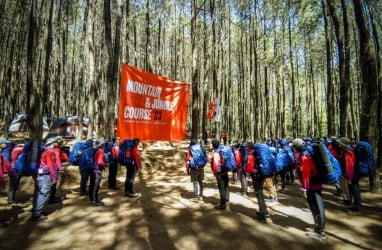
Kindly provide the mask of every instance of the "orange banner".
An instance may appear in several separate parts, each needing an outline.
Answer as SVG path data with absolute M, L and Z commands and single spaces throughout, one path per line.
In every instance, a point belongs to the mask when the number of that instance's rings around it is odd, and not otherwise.
M 190 85 L 147 72 L 129 65 L 123 64 L 121 68 L 120 97 L 119 111 L 117 129 L 117 134 L 120 138 L 120 140 L 138 138 L 142 141 L 161 141 L 184 140 L 187 115 Z

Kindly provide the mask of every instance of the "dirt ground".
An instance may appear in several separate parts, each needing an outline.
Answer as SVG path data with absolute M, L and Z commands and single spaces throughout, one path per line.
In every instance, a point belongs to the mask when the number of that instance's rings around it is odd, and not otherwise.
M 215 180 L 207 164 L 206 170 L 204 200 L 200 202 L 192 202 L 192 185 L 185 171 L 184 157 L 189 142 L 145 144 L 141 153 L 144 168 L 136 178 L 136 191 L 142 194 L 137 198 L 125 198 L 123 189 L 125 172 L 123 166 L 119 170 L 119 180 L 122 190 L 114 191 L 107 189 L 107 171 L 103 173 L 102 187 L 100 191 L 100 197 L 105 203 L 105 207 L 93 207 L 89 205 L 88 198 L 79 195 L 79 175 L 77 167 L 66 165 L 61 179 L 59 183 L 58 194 L 65 198 L 61 204 L 47 205 L 46 210 L 50 219 L 40 222 L 30 222 L 32 204 L 33 180 L 29 177 L 24 177 L 21 182 L 21 190 L 17 193 L 16 204 L 8 207 L 5 190 L 1 190 L 0 205 L 0 218 L 7 220 L 7 226 L 0 229 L 0 249 L 159 249 L 308 249 L 382 249 L 382 194 L 367 192 L 368 180 L 362 180 L 361 185 L 364 210 L 362 216 L 349 216 L 346 212 L 348 207 L 336 203 L 341 197 L 333 196 L 334 186 L 327 185 L 324 189 L 327 222 L 326 231 L 327 239 L 313 239 L 305 236 L 305 232 L 313 228 L 313 219 L 310 213 L 302 210 L 306 205 L 306 201 L 299 197 L 299 183 L 294 183 L 287 186 L 285 193 L 279 193 L 279 202 L 268 206 L 271 217 L 266 224 L 258 222 L 253 218 L 258 207 L 252 187 L 248 199 L 240 195 L 240 183 L 230 183 L 230 210 L 218 211 L 213 208 L 220 200 Z

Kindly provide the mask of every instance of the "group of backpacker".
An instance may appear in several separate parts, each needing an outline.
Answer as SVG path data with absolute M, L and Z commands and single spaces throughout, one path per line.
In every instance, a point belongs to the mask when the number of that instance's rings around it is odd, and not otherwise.
M 255 218 L 259 221 L 264 223 L 269 216 L 264 196 L 264 188 L 266 180 L 274 180 L 276 175 L 280 175 L 282 192 L 285 188 L 287 177 L 293 182 L 295 171 L 301 182 L 302 196 L 306 199 L 314 219 L 315 226 L 314 231 L 305 233 L 310 237 L 325 238 L 325 208 L 322 193 L 322 184 L 334 184 L 341 180 L 345 180 L 345 185 L 341 185 L 341 189 L 345 196 L 346 205 L 352 205 L 349 209 L 349 214 L 357 214 L 362 210 L 359 180 L 361 176 L 373 176 L 375 172 L 375 161 L 370 144 L 362 141 L 356 142 L 345 137 L 341 137 L 330 142 L 323 140 L 298 139 L 290 140 L 282 139 L 278 141 L 279 145 L 265 141 L 261 143 L 244 142 L 242 143 L 234 142 L 231 147 L 220 144 L 219 140 L 215 139 L 211 140 L 212 152 L 210 159 L 211 170 L 216 179 L 220 197 L 220 202 L 214 209 L 225 210 L 229 205 L 229 172 L 235 170 L 241 185 L 241 193 L 246 196 L 248 190 L 247 177 L 251 177 L 259 208 Z M 186 163 L 187 173 L 191 175 L 194 189 L 194 198 L 202 200 L 203 190 L 204 167 L 208 161 L 206 150 L 193 140 L 190 145 L 190 149 L 187 154 Z
M 69 156 L 69 162 L 73 165 L 78 166 L 81 175 L 80 188 L 80 195 L 84 196 L 89 195 L 90 203 L 95 206 L 102 206 L 105 204 L 98 198 L 98 192 L 102 176 L 102 172 L 108 164 L 109 167 L 108 184 L 108 188 L 114 190 L 119 190 L 116 179 L 118 168 L 118 163 L 126 167 L 125 192 L 125 196 L 131 197 L 133 198 L 138 196 L 134 189 L 135 177 L 138 171 L 141 167 L 140 155 L 138 150 L 138 146 L 140 142 L 139 138 L 131 139 L 126 139 L 119 143 L 118 138 L 113 138 L 112 141 L 105 141 L 102 139 L 97 140 L 95 143 L 90 139 L 84 142 L 80 141 L 74 144 Z M 90 178 L 89 192 L 87 190 L 87 184 Z
M 4 174 L 9 174 L 9 179 L 8 202 L 9 206 L 15 202 L 15 195 L 19 185 L 20 179 L 24 176 L 32 176 L 35 182 L 35 187 L 32 214 L 32 220 L 36 221 L 45 219 L 48 217 L 42 214 L 44 206 L 48 203 L 56 203 L 61 202 L 61 198 L 56 196 L 56 186 L 59 174 L 62 170 L 62 159 L 60 147 L 64 139 L 61 136 L 47 138 L 45 144 L 41 144 L 36 140 L 29 140 L 23 143 L 17 144 L 4 138 L 0 138 L 1 152 L 1 168 L 0 183 L 2 183 L 2 187 L 5 187 L 4 178 Z
M 84 142 L 80 141 L 75 143 L 71 151 L 68 146 L 63 146 L 63 138 L 59 136 L 46 138 L 45 144 L 39 144 L 37 140 L 29 140 L 23 143 L 17 144 L 4 138 L 0 138 L 0 146 L 1 152 L 0 157 L 0 187 L 5 189 L 5 182 L 4 175 L 8 174 L 9 178 L 8 205 L 14 204 L 16 191 L 23 176 L 32 176 L 35 182 L 35 187 L 32 214 L 32 220 L 37 221 L 46 220 L 47 217 L 43 211 L 46 204 L 58 203 L 62 201 L 61 197 L 56 197 L 57 182 L 61 171 L 62 173 L 62 162 L 68 160 L 71 164 L 79 166 L 79 170 L 81 175 L 80 188 L 80 194 L 89 196 L 90 204 L 94 206 L 103 206 L 104 204 L 100 199 L 98 194 L 102 177 L 102 172 L 106 166 L 110 166 L 108 181 L 109 189 L 118 190 L 116 178 L 119 163 L 127 168 L 126 175 L 125 192 L 125 196 L 134 197 L 139 196 L 134 190 L 135 175 L 141 167 L 140 155 L 138 149 L 139 139 L 125 140 L 119 145 L 117 137 L 107 142 L 103 139 L 99 139 L 94 142 L 90 139 Z M 90 179 L 89 188 L 87 186 Z

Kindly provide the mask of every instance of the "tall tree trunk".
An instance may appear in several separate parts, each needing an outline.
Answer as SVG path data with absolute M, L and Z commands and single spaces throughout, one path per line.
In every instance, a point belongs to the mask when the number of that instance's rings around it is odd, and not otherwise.
M 87 77 L 87 83 L 89 87 L 89 93 L 88 97 L 89 97 L 87 104 L 87 112 L 89 120 L 88 131 L 87 137 L 92 139 L 93 135 L 93 131 L 95 130 L 95 107 L 96 95 L 97 87 L 95 81 L 95 51 L 93 34 L 94 24 L 94 17 L 95 11 L 94 0 L 87 1 L 88 11 L 88 16 L 86 22 L 87 27 L 86 30 L 86 48 L 88 53 L 87 62 L 87 66 L 88 70 L 86 75 Z
M 351 117 L 350 108 L 351 92 L 352 86 L 350 76 L 350 64 L 351 60 L 350 55 L 350 47 L 349 43 L 350 39 L 349 30 L 348 15 L 347 8 L 345 0 L 341 0 L 342 11 L 343 15 L 344 38 L 344 68 L 343 77 L 344 85 L 344 89 L 339 92 L 344 95 L 344 104 L 346 112 L 345 117 L 346 115 L 346 119 L 344 119 L 346 130 L 345 128 L 346 134 L 344 135 L 348 136 L 350 135 L 354 132 L 348 129 L 352 127 L 350 123 L 354 123 L 355 121 L 350 120 L 349 117 Z
M 145 70 L 152 72 L 153 70 L 151 63 L 151 58 L 150 60 L 151 54 L 151 45 L 150 26 L 150 0 L 146 0 L 146 11 L 145 15 L 146 21 L 145 31 L 146 35 L 145 54 Z
M 191 118 L 192 122 L 192 126 L 191 139 L 197 140 L 198 138 L 199 128 L 198 128 L 200 116 L 199 115 L 199 106 L 198 108 L 199 100 L 199 79 L 198 58 L 197 39 L 196 32 L 197 34 L 197 14 L 198 16 L 197 2 L 196 0 L 192 0 L 192 6 L 191 10 L 192 14 L 191 21 L 191 39 L 192 61 L 192 71 L 191 69 L 192 77 L 192 116 Z
M 340 120 L 340 136 L 347 136 L 347 132 L 349 103 L 349 87 L 350 85 L 345 76 L 345 58 L 346 54 L 345 49 L 346 39 L 344 36 L 344 32 L 341 28 L 341 25 L 336 14 L 335 6 L 333 1 L 328 1 L 329 12 L 334 26 L 337 43 L 337 47 L 339 66 L 339 79 L 340 89 L 339 98 Z M 345 28 L 345 20 L 344 22 L 344 31 L 348 27 Z M 346 12 L 346 8 L 342 11 Z
M 292 96 L 292 104 L 291 108 L 292 116 L 292 134 L 295 139 L 298 135 L 298 120 L 297 105 L 296 101 L 297 97 L 296 94 L 297 92 L 295 79 L 294 64 L 293 52 L 292 35 L 292 26 L 291 28 L 292 24 L 291 25 L 293 14 L 292 16 L 291 0 L 288 0 L 289 12 L 290 12 L 288 22 L 288 31 L 289 51 L 289 58 L 290 64 L 291 78 Z
M 364 140 L 368 140 L 376 146 L 377 139 L 376 135 L 378 107 L 377 101 L 378 99 L 378 80 L 377 57 L 375 53 L 374 42 L 366 26 L 362 11 L 363 7 L 360 0 L 353 0 L 356 22 L 359 30 L 360 50 L 360 59 L 362 74 L 361 96 L 362 105 L 360 133 L 360 139 Z
M 375 24 L 375 19 L 379 19 L 374 17 L 380 13 L 374 10 L 376 10 L 373 5 L 378 3 L 369 3 L 369 1 L 365 1 L 368 5 L 368 10 L 370 10 L 369 14 L 372 27 L 372 33 L 374 38 L 374 42 L 376 50 L 376 55 L 380 55 L 380 45 L 378 30 L 376 22 Z M 379 169 L 382 169 L 382 116 L 381 112 L 377 112 L 378 120 L 378 132 L 379 136 L 378 141 L 378 145 L 376 145 L 377 150 L 376 158 L 377 166 L 379 166 Z M 379 93 L 379 97 L 378 110 L 382 111 L 382 77 L 381 64 L 381 60 L 376 57 L 377 61 L 377 72 Z M 377 190 L 381 190 L 380 182 L 376 181 L 375 183 L 375 187 Z M 379 27 L 382 27 L 382 23 L 379 21 Z M 379 176 L 377 173 L 376 180 L 379 180 Z
M 378 110 L 379 101 L 378 74 L 378 61 L 374 46 L 374 42 L 366 25 L 362 10 L 364 9 L 361 0 L 353 0 L 355 16 L 359 32 L 360 50 L 360 61 L 362 73 L 362 81 L 360 98 L 362 103 L 360 119 L 360 140 L 366 140 L 370 142 L 374 149 L 375 156 L 377 154 L 377 148 L 379 135 L 378 134 L 378 114 L 380 114 L 380 110 Z
M 47 27 L 48 27 L 46 42 L 44 69 L 43 76 L 43 94 L 44 98 L 49 96 L 49 84 L 55 84 L 55 89 L 59 94 L 60 92 L 60 86 L 55 82 L 50 81 L 50 79 L 49 70 L 51 66 L 50 64 L 50 60 L 53 49 L 54 33 L 54 23 L 55 0 L 51 0 L 50 3 L 49 16 L 48 23 Z M 43 108 L 45 112 L 45 114 L 50 114 L 49 110 L 51 109 L 47 105 L 51 104 L 50 103 L 47 98 L 45 103 L 44 101 L 43 104 Z M 57 102 L 61 102 L 58 98 Z
M 251 59 L 251 65 L 250 70 L 251 74 L 250 83 L 251 83 L 250 90 L 250 96 L 254 99 L 252 104 L 253 110 L 253 116 L 249 118 L 253 120 L 253 141 L 264 135 L 262 133 L 265 131 L 261 130 L 260 114 L 261 114 L 260 108 L 260 104 L 261 100 L 260 99 L 262 95 L 259 92 L 260 88 L 258 72 L 259 74 L 258 43 L 258 29 L 259 29 L 257 20 L 258 14 L 258 0 L 253 1 L 253 10 L 256 15 L 252 16 L 251 43 L 252 48 L 250 54 L 253 55 L 253 63 Z M 243 97 L 242 101 L 244 106 L 245 102 Z
M 325 1 L 326 0 L 322 0 L 323 14 L 324 19 L 325 35 L 326 57 L 326 91 L 327 99 L 326 97 L 327 111 L 327 123 L 328 131 L 327 131 L 329 136 L 332 136 L 336 134 L 335 124 L 334 105 L 333 100 L 334 102 L 334 88 L 332 78 L 332 66 L 331 61 L 332 63 L 331 41 L 331 37 L 329 31 L 326 6 Z
M 37 5 L 37 0 L 32 0 L 30 7 L 29 28 L 28 38 L 27 57 L 27 80 L 26 84 L 27 94 L 27 107 L 26 107 L 28 118 L 30 133 L 30 137 L 32 140 L 32 152 L 30 162 L 32 164 L 39 164 L 39 156 L 38 152 L 42 139 L 43 134 L 42 113 L 42 103 L 46 100 L 46 96 L 41 96 L 40 90 L 40 86 L 36 80 L 36 61 L 35 63 L 36 55 L 36 43 L 37 35 L 36 31 L 38 30 L 36 21 Z
M 114 47 L 113 49 L 112 36 L 112 29 L 111 25 L 112 23 L 111 19 L 110 0 L 104 0 L 104 23 L 105 27 L 106 63 L 106 80 L 107 94 L 108 98 L 106 100 L 106 121 L 107 121 L 105 134 L 106 138 L 112 138 L 114 135 L 114 131 L 116 115 L 116 111 L 115 109 L 116 105 L 117 93 L 119 65 L 120 42 L 120 38 L 122 18 L 122 8 L 120 0 L 116 1 L 117 9 L 117 13 L 115 29 Z

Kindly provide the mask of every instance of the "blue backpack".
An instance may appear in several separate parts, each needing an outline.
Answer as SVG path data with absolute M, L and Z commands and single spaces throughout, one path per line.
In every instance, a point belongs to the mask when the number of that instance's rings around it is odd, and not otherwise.
M 243 147 L 244 142 L 240 144 L 239 148 L 240 154 L 241 152 L 242 158 L 241 164 L 243 167 L 246 163 L 247 159 L 247 150 L 246 152 L 245 147 Z
M 84 150 L 80 153 L 79 160 L 79 165 L 80 169 L 85 171 L 97 169 L 97 167 L 94 160 L 95 158 L 95 152 L 99 149 L 91 147 Z
M 205 152 L 199 144 L 195 144 L 190 147 L 190 149 L 192 157 L 189 163 L 190 167 L 193 169 L 195 169 L 204 168 L 208 161 L 208 160 L 207 156 Z
M 70 164 L 77 166 L 79 166 L 79 158 L 82 151 L 89 147 L 90 147 L 90 143 L 79 141 L 77 141 L 73 146 L 69 154 L 69 158 L 68 160 Z
M 231 147 L 222 145 L 220 145 L 217 150 L 221 153 L 223 165 L 222 168 L 223 173 L 225 171 L 231 171 L 236 169 L 236 163 L 234 155 Z
M 132 151 L 134 144 L 133 140 L 127 139 L 125 139 L 120 145 L 119 147 L 118 162 L 122 165 L 124 166 L 131 165 L 133 164 Z
M 287 146 L 284 146 L 277 149 L 276 159 L 277 165 L 277 170 L 280 171 L 285 168 L 292 166 L 295 164 L 295 158 L 294 153 L 291 147 Z
M 326 147 L 322 142 L 318 143 L 314 142 L 308 146 L 306 152 L 311 155 L 315 165 L 318 177 L 322 184 L 332 184 L 337 183 L 342 173 L 341 167 L 339 162 L 333 155 Z
M 254 153 L 256 160 L 256 162 L 263 176 L 268 177 L 274 176 L 277 172 L 277 166 L 275 157 L 273 156 L 271 151 L 268 145 L 261 143 L 256 143 L 254 146 Z
M 12 141 L 7 141 L 5 142 L 6 146 L 1 152 L 2 155 L 10 162 L 11 162 L 11 153 L 13 149 L 16 145 L 16 143 Z
M 28 141 L 28 142 L 24 144 L 23 151 L 18 157 L 15 164 L 16 171 L 23 176 L 33 176 L 37 174 L 38 173 L 38 169 L 39 167 L 41 154 L 44 149 L 44 146 L 40 145 L 37 149 L 38 150 L 33 150 L 33 141 Z M 31 162 L 33 158 L 35 158 L 35 162 Z
M 106 162 L 110 163 L 111 162 L 116 162 L 118 159 L 115 158 L 112 153 L 112 150 L 115 144 L 113 141 L 107 141 L 104 146 L 104 152 L 105 154 Z
M 362 177 L 367 177 L 374 176 L 376 171 L 375 160 L 371 145 L 368 142 L 364 141 L 359 141 L 354 149 L 354 151 L 356 158 L 356 163 L 355 170 L 358 175 Z

